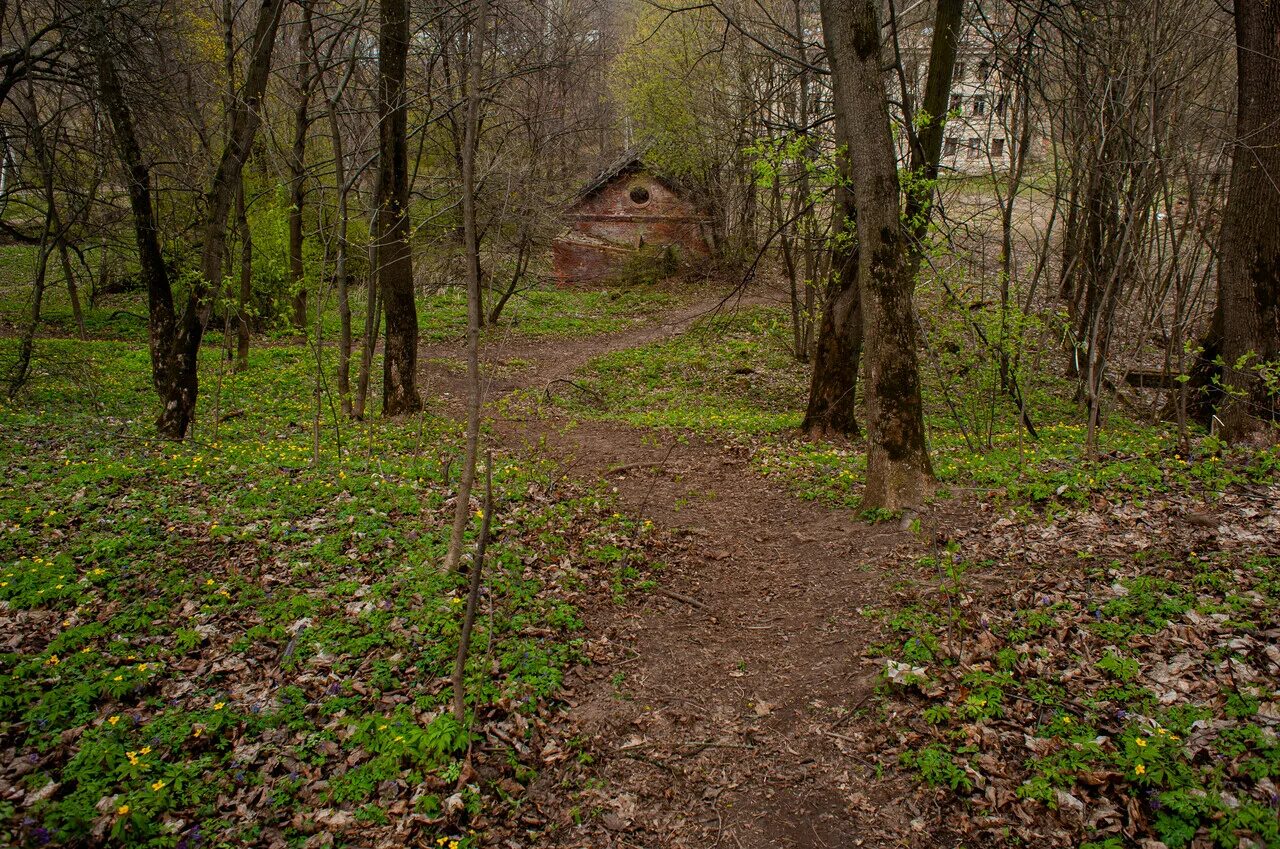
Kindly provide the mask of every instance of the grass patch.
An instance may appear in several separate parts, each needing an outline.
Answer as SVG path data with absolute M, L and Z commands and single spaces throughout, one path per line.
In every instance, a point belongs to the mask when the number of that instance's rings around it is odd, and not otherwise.
M 531 733 L 534 712 L 558 689 L 566 668 L 580 659 L 578 601 L 586 592 L 622 592 L 642 579 L 648 528 L 615 514 L 608 496 L 559 482 L 536 457 L 495 457 L 497 527 L 467 680 L 468 721 L 460 727 L 446 710 L 464 593 L 461 577 L 439 572 L 453 510 L 444 470 L 461 449 L 457 427 L 437 418 L 338 424 L 324 408 L 319 461 L 313 455 L 310 356 L 302 347 L 257 348 L 244 375 L 224 373 L 217 349 L 203 354 L 201 415 L 191 439 L 179 445 L 153 439 L 154 399 L 145 351 L 127 343 L 41 340 L 37 374 L 19 402 L 0 407 L 0 471 L 0 621 L 9 637 L 0 658 L 0 746 L 12 754 L 0 807 L 0 844 L 106 842 L 128 846 L 245 845 L 278 838 L 293 844 L 320 829 L 349 840 L 378 829 L 418 843 L 457 836 L 508 806 L 498 778 L 527 781 L 535 772 L 499 740 L 477 756 L 492 767 L 484 780 L 461 774 L 460 754 L 496 722 L 518 739 Z M 244 413 L 213 428 L 213 406 Z M 0 342 L 0 360 L 13 356 L 14 343 Z
M 776 309 L 750 308 L 706 320 L 688 332 L 665 341 L 610 353 L 592 361 L 578 374 L 586 391 L 560 393 L 559 402 L 574 413 L 587 417 L 615 419 L 637 425 L 675 428 L 699 433 L 758 434 L 782 431 L 799 426 L 806 384 L 805 371 L 785 350 L 783 314 Z
M 556 403 L 575 415 L 740 439 L 751 444 L 754 466 L 804 498 L 857 509 L 866 473 L 862 445 L 796 438 L 806 400 L 809 369 L 787 353 L 788 315 L 782 308 L 755 307 L 712 319 L 675 338 L 598 357 L 578 373 L 578 385 L 555 392 Z M 1007 402 L 992 408 L 976 383 L 969 394 L 944 402 L 938 381 L 925 380 L 926 423 L 934 470 L 943 490 L 964 489 L 1018 506 L 1020 510 L 1053 512 L 1090 505 L 1094 499 L 1140 499 L 1175 490 L 1221 492 L 1231 486 L 1270 480 L 1280 471 L 1280 449 L 1231 450 L 1209 435 L 1197 435 L 1184 456 L 1173 431 L 1112 414 L 1099 435 L 1098 460 L 1088 460 L 1084 451 L 1085 431 L 1080 408 L 1064 400 L 1071 393 L 1065 383 L 1049 381 L 1033 389 L 1029 404 L 1036 418 L 1038 438 L 1032 440 Z

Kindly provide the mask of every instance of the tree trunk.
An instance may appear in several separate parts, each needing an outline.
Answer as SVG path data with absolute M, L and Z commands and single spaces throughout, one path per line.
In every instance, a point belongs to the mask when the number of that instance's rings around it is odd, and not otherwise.
M 12 400 L 25 384 L 29 376 L 31 362 L 34 351 L 34 342 L 41 320 L 49 258 L 53 249 L 52 243 L 56 236 L 54 232 L 55 216 L 51 205 L 47 205 L 42 234 L 38 250 L 29 320 L 20 337 L 18 357 L 9 375 L 8 397 Z M 52 162 L 41 164 L 47 196 L 53 197 Z M 43 129 L 36 127 L 34 132 L 41 133 Z
M 1239 0 L 1235 5 L 1238 75 L 1237 127 L 1230 190 L 1222 227 L 1219 293 L 1222 329 L 1223 383 L 1227 390 L 1219 413 L 1223 435 L 1228 441 L 1245 444 L 1263 444 L 1276 438 L 1273 426 L 1280 417 L 1280 402 L 1274 384 L 1269 388 L 1261 372 L 1268 369 L 1274 377 L 1280 366 L 1280 123 L 1280 3 Z
M 476 207 L 475 161 L 479 143 L 479 129 L 483 46 L 489 2 L 481 0 L 468 49 L 467 89 L 468 93 L 463 144 L 461 149 L 462 207 L 467 269 L 468 310 L 467 359 L 469 395 L 465 453 L 455 511 L 455 518 L 444 568 L 448 570 L 459 568 L 465 529 L 470 520 L 470 496 L 476 469 L 482 400 L 479 367 L 479 338 L 483 315 L 479 250 L 479 236 Z
M 836 235 L 822 318 L 814 351 L 810 391 L 802 430 L 811 437 L 858 436 L 859 430 L 856 415 L 856 392 L 863 338 L 861 298 L 857 277 L 859 253 L 856 204 L 850 187 L 853 176 L 849 153 L 852 148 L 851 116 L 841 106 L 835 109 L 836 144 L 845 152 L 839 159 L 841 179 L 836 191 L 836 214 L 840 217 L 833 228 Z M 829 0 L 822 5 L 824 37 L 833 77 L 846 78 L 849 58 L 843 54 L 839 35 L 833 31 L 835 7 L 846 5 L 842 0 Z
M 352 404 L 350 378 L 350 369 L 352 346 L 352 335 L 349 274 L 347 270 L 349 213 L 347 176 L 346 172 L 345 153 L 335 100 L 330 102 L 328 113 L 334 162 L 334 180 L 337 191 L 337 224 L 335 272 L 340 323 L 337 374 L 337 385 L 342 414 L 348 416 L 352 415 Z
M 813 357 L 813 369 L 807 409 L 801 430 L 812 437 L 857 436 L 859 431 L 856 415 L 856 393 L 863 338 L 863 325 L 857 275 L 859 253 L 855 222 L 856 212 L 851 191 L 842 186 L 837 189 L 837 208 L 840 221 L 835 229 L 840 234 L 833 253 L 823 313 Z M 841 168 L 848 167 L 845 158 L 841 157 Z
M 306 168 L 306 142 L 310 125 L 309 112 L 311 84 L 309 53 L 311 37 L 312 5 L 308 0 L 302 0 L 302 18 L 298 39 L 297 101 L 295 105 L 291 155 L 289 160 L 291 199 L 288 217 L 289 239 L 289 269 L 290 283 L 294 293 L 292 323 L 297 330 L 305 332 L 307 325 L 307 292 L 304 279 L 303 244 L 303 206 L 305 202 Z
M 910 168 L 913 173 L 911 188 L 907 196 L 905 217 L 911 230 L 910 257 L 913 271 L 918 270 L 930 216 L 930 210 L 935 192 L 958 44 L 962 27 L 963 0 L 937 0 L 930 55 L 922 107 L 923 125 L 913 139 L 910 157 Z
M 135 238 L 139 256 L 139 274 L 147 288 L 149 341 L 153 383 L 163 402 L 178 395 L 179 374 L 169 353 L 178 327 L 170 282 L 160 248 L 150 191 L 150 173 L 136 136 L 131 111 L 114 65 L 113 50 L 107 34 L 106 21 L 96 21 L 92 50 L 100 98 L 112 127 L 116 150 L 125 169 Z
M 409 0 L 382 0 L 379 55 L 379 116 L 380 148 L 375 241 L 378 255 L 377 274 L 385 311 L 386 335 L 384 354 L 383 414 L 390 416 L 416 412 L 423 407 L 416 386 L 416 365 L 418 336 L 408 212 L 407 104 L 404 91 L 409 34 Z
M 222 281 L 228 214 L 239 188 L 242 170 L 261 119 L 259 111 L 271 67 L 275 37 L 284 0 L 262 0 L 251 44 L 250 62 L 245 82 L 230 109 L 228 138 L 207 196 L 207 213 L 204 225 L 199 278 L 193 282 L 177 333 L 169 347 L 168 356 L 172 369 L 172 377 L 167 388 L 160 389 L 163 408 L 157 426 L 162 435 L 176 440 L 184 437 L 194 416 L 198 392 L 198 356 L 203 333 L 211 312 L 210 287 L 219 287 Z
M 914 282 L 901 215 L 898 176 L 883 68 L 878 0 L 822 0 L 821 11 L 828 48 L 838 60 L 832 63 L 833 106 L 858 133 L 850 134 L 849 159 L 856 165 L 851 174 L 859 243 L 856 269 L 866 343 L 868 454 L 867 482 L 862 504 L 868 508 L 895 509 L 919 505 L 932 489 L 932 472 L 925 440 L 913 302 Z
M 238 296 L 237 335 L 237 346 L 235 371 L 239 372 L 247 369 L 251 338 L 251 320 L 250 307 L 252 296 L 252 235 L 248 220 L 243 181 L 236 202 L 236 217 L 241 239 L 240 281 Z
M 832 260 L 832 273 L 814 358 L 814 369 L 803 430 L 810 435 L 857 435 L 856 402 L 857 380 L 864 335 L 860 284 L 856 280 L 859 257 L 856 228 L 844 227 L 846 244 L 838 245 Z M 941 153 L 964 0 L 938 0 L 923 108 L 928 120 L 913 141 L 910 162 L 914 177 L 905 215 L 911 229 L 907 273 L 912 287 L 926 233 Z M 833 0 L 822 5 L 825 38 L 834 83 L 837 76 L 852 80 L 856 58 L 839 45 L 844 35 L 852 39 L 850 3 Z M 836 142 L 849 151 L 849 157 L 861 164 L 852 154 L 861 139 L 853 138 L 853 128 L 863 125 L 836 105 Z M 857 203 L 850 197 L 846 202 L 845 222 L 854 222 Z M 844 176 L 852 185 L 856 175 L 851 171 Z M 835 25 L 846 27 L 843 33 L 834 30 Z M 895 178 L 893 190 L 896 199 L 898 189 Z

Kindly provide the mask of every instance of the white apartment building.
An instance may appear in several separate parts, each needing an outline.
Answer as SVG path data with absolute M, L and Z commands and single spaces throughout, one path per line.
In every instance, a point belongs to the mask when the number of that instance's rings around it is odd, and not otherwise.
M 940 167 L 943 173 L 976 174 L 1008 168 L 1013 138 L 1011 107 L 1013 88 L 994 60 L 993 37 L 985 28 L 966 19 L 959 43 L 957 59 L 954 70 Z M 917 110 L 923 97 L 933 31 L 934 5 L 930 0 L 922 0 L 901 12 L 899 36 L 908 90 Z

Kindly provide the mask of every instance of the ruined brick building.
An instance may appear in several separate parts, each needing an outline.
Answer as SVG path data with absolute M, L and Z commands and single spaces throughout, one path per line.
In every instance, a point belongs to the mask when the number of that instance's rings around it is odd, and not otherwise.
M 579 192 L 564 214 L 569 227 L 552 244 L 554 272 L 560 285 L 587 285 L 608 280 L 646 248 L 660 249 L 680 262 L 687 263 L 711 255 L 707 233 L 711 221 L 676 184 L 664 178 L 644 162 L 640 152 L 627 151 Z

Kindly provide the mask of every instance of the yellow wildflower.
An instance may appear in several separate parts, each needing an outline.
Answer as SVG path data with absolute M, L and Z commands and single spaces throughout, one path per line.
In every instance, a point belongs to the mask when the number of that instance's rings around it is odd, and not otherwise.
M 120 721 L 121 717 L 118 715 L 114 715 L 110 717 L 107 720 L 110 725 L 114 726 Z
M 157 792 L 163 788 L 167 784 L 163 781 L 158 780 L 158 781 L 151 783 L 151 789 Z
M 128 815 L 131 810 L 129 804 L 125 804 L 117 807 L 117 815 L 122 816 Z
M 222 710 L 225 706 L 225 702 L 219 702 L 214 704 L 214 711 L 218 711 Z
M 1147 740 L 1143 738 L 1136 738 L 1135 741 L 1136 745 L 1140 747 L 1147 747 Z
M 1145 774 L 1146 770 L 1144 765 L 1140 763 L 1135 766 L 1135 771 L 1134 769 L 1136 775 L 1141 775 Z

